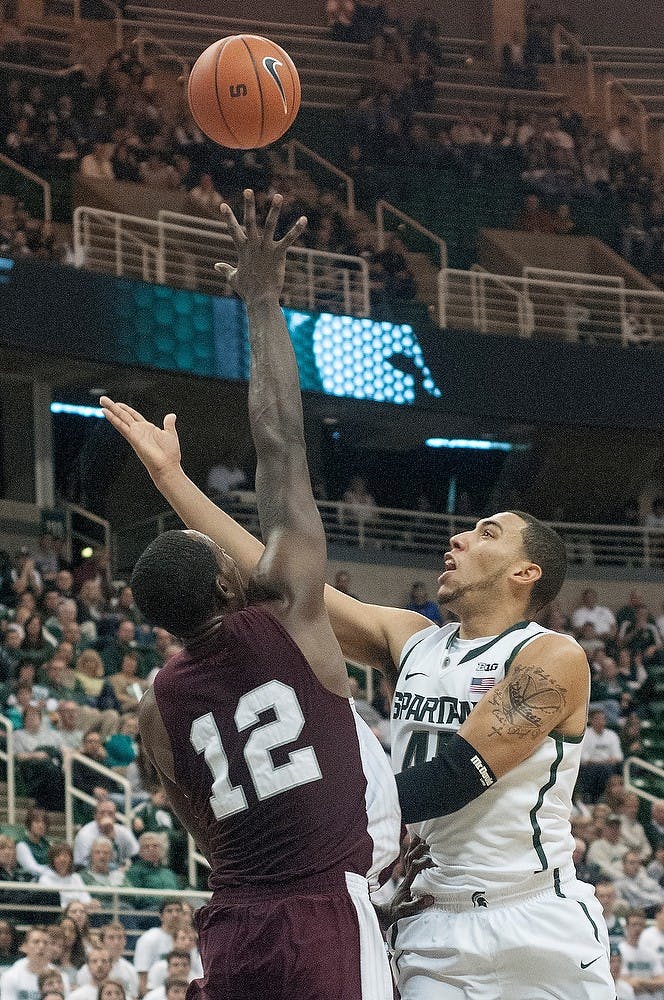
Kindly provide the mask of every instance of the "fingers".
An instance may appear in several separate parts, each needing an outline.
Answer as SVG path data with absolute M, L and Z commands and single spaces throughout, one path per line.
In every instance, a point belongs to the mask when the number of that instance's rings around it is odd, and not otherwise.
M 414 900 L 407 901 L 401 904 L 396 908 L 395 917 L 395 921 L 402 918 L 414 915 L 423 911 L 433 905 L 434 901 L 434 897 L 427 895 Z
M 124 437 L 128 439 L 129 438 L 132 424 L 127 421 L 121 416 L 117 415 L 114 411 L 106 407 L 102 407 L 102 410 L 107 421 Z
M 226 224 L 229 230 L 235 245 L 238 250 L 248 241 L 244 231 L 238 222 L 229 204 L 223 203 L 220 207 L 220 212 L 222 219 Z
M 285 235 L 282 239 L 276 242 L 276 245 L 280 247 L 287 248 L 296 242 L 304 231 L 307 225 L 307 219 L 305 216 L 301 216 L 290 230 Z
M 263 237 L 265 243 L 273 240 L 281 208 L 283 202 L 283 198 L 281 194 L 274 194 L 271 205 L 266 219 Z
M 125 403 L 117 403 L 116 406 L 125 414 L 127 418 L 136 422 L 146 422 L 144 417 L 136 410 Z
M 257 234 L 256 220 L 255 199 L 253 189 L 244 189 L 244 224 L 247 238 L 252 239 L 256 238 Z
M 175 426 L 177 417 L 175 413 L 169 413 L 164 417 L 163 426 L 164 430 L 170 433 L 175 434 L 176 430 Z
M 423 871 L 431 867 L 433 867 L 434 863 L 429 854 L 429 847 L 425 841 L 419 841 L 406 857 L 406 870 L 402 886 L 410 889 L 410 887 L 417 876 Z

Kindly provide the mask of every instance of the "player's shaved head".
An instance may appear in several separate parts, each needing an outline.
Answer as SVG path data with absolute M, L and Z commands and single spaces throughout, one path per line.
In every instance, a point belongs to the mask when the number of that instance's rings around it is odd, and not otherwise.
M 213 618 L 228 608 L 223 585 L 229 582 L 216 556 L 213 543 L 197 533 L 178 530 L 163 532 L 149 545 L 137 561 L 131 579 L 131 587 L 136 602 L 141 612 L 151 624 L 165 629 L 175 636 L 184 637 L 194 634 Z

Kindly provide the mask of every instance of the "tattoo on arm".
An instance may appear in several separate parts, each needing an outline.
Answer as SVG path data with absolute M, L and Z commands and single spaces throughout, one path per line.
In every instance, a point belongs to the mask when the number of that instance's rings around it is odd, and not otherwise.
M 488 696 L 493 718 L 493 727 L 489 735 L 525 737 L 531 737 L 542 731 L 548 719 L 559 714 L 565 703 L 567 691 L 552 679 L 541 667 L 521 665 L 513 668 L 505 685 L 495 690 Z

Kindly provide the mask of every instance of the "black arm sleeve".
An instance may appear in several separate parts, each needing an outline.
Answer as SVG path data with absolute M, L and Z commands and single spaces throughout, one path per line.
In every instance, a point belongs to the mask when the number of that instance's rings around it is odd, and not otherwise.
M 455 733 L 443 754 L 428 762 L 411 767 L 396 775 L 396 779 L 403 819 L 407 823 L 416 823 L 447 815 L 459 810 L 479 796 L 496 781 L 496 777 L 482 756 L 461 736 Z

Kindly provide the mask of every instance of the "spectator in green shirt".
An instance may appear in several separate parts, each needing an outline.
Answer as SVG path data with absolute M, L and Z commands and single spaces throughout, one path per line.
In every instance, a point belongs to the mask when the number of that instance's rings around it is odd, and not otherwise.
M 133 622 L 127 619 L 123 619 L 118 623 L 116 635 L 110 639 L 101 651 L 106 676 L 117 674 L 121 669 L 124 656 L 128 654 L 137 654 L 139 662 L 138 677 L 145 677 L 145 671 L 142 667 L 142 653 L 136 646 L 135 637 L 136 627 Z
M 79 679 L 74 676 L 71 685 L 67 683 L 69 671 L 66 662 L 54 655 L 44 666 L 45 682 L 48 692 L 48 698 L 58 702 L 65 701 L 73 701 L 80 705 L 85 704 L 87 700 L 87 694 Z
M 166 794 L 163 787 L 159 786 L 150 792 L 150 800 L 137 807 L 132 820 L 132 830 L 137 837 L 146 832 L 158 833 L 167 837 L 169 846 L 168 859 L 173 870 L 182 875 L 186 874 L 187 856 L 187 834 L 179 821 L 172 811 Z
M 52 657 L 55 647 L 55 642 L 49 642 L 44 633 L 41 617 L 37 614 L 32 614 L 24 624 L 25 636 L 18 654 L 22 662 L 30 662 L 36 666 L 40 666 Z
M 48 857 L 50 842 L 46 835 L 48 831 L 48 813 L 43 809 L 36 806 L 31 806 L 26 813 L 25 824 L 25 835 L 18 840 L 16 847 L 18 865 L 37 879 L 49 866 Z
M 139 837 L 139 854 L 133 858 L 132 862 L 126 873 L 125 884 L 136 888 L 172 890 L 178 890 L 180 886 L 176 874 L 165 865 L 166 849 L 166 839 L 162 834 L 146 832 Z M 160 901 L 159 897 L 137 897 L 132 900 L 132 905 L 137 909 L 159 910 Z

